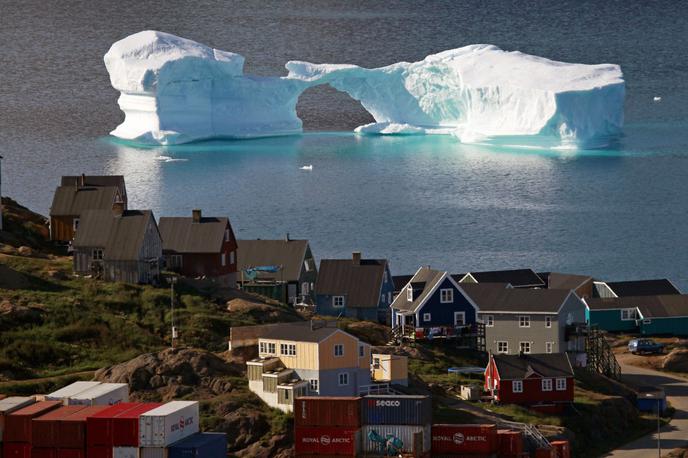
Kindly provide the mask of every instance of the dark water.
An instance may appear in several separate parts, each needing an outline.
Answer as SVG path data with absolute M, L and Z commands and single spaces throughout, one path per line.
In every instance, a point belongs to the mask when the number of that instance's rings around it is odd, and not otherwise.
M 359 248 L 365 255 L 389 257 L 395 273 L 413 272 L 421 263 L 458 271 L 521 266 L 588 273 L 612 279 L 667 276 L 688 290 L 688 249 L 685 242 L 688 157 L 688 3 L 671 1 L 545 1 L 345 2 L 200 2 L 80 1 L 58 2 L 0 0 L 0 153 L 3 157 L 3 191 L 38 211 L 47 212 L 59 175 L 80 173 L 125 173 L 132 205 L 153 209 L 158 216 L 190 213 L 192 206 L 231 217 L 239 237 L 278 237 L 288 231 L 295 237 L 309 237 L 317 257 L 344 256 Z M 619 150 L 571 155 L 465 146 L 448 137 L 361 138 L 348 134 L 311 133 L 305 136 L 186 146 L 169 150 L 142 150 L 108 140 L 106 134 L 123 119 L 101 58 L 114 40 L 151 27 L 245 55 L 247 73 L 266 75 L 285 74 L 284 63 L 291 59 L 379 66 L 403 60 L 413 61 L 437 51 L 474 43 L 489 43 L 563 61 L 620 64 L 627 80 L 626 129 Z M 308 131 L 346 131 L 371 119 L 358 103 L 333 89 L 312 88 L 302 95 L 298 109 Z M 186 160 L 168 163 L 155 159 L 163 155 Z M 298 170 L 303 164 L 314 164 L 313 172 Z

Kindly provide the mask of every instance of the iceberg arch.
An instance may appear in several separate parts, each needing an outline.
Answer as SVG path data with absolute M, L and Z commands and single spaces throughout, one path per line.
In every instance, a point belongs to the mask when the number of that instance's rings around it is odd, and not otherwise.
M 296 104 L 302 92 L 312 86 L 327 84 L 359 101 L 376 121 L 355 130 L 362 134 L 454 134 L 463 142 L 504 142 L 555 148 L 603 147 L 619 135 L 622 127 L 625 86 L 620 66 L 612 64 L 590 65 L 564 63 L 516 52 L 508 52 L 491 45 L 473 45 L 442 52 L 413 63 L 402 62 L 379 68 L 370 69 L 344 64 L 316 64 L 298 61 L 287 62 L 288 75 L 283 77 L 259 77 L 243 74 L 244 58 L 240 55 L 211 48 L 193 41 L 157 31 L 143 31 L 127 37 L 113 44 L 104 59 L 113 87 L 121 93 L 118 102 L 126 118 L 111 134 L 118 137 L 144 143 L 169 145 L 214 138 L 241 138 L 292 134 L 302 132 L 302 124 L 296 113 Z

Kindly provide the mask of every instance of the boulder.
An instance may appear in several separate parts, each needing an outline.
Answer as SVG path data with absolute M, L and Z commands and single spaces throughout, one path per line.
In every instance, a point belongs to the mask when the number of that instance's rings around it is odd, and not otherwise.
M 20 256 L 31 257 L 34 253 L 33 249 L 27 246 L 20 246 L 17 251 Z
M 675 372 L 688 372 L 688 349 L 679 348 L 673 350 L 666 356 L 664 358 L 662 362 L 662 369 L 666 371 Z

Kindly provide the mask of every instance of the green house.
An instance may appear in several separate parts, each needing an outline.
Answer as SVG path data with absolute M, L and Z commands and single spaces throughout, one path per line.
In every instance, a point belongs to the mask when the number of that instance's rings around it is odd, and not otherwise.
M 638 307 L 639 318 L 638 323 L 641 335 L 657 335 L 688 336 L 688 295 L 666 295 L 662 296 L 655 296 L 656 302 L 655 304 L 642 305 Z
M 586 319 L 590 326 L 604 330 L 614 332 L 636 332 L 638 328 L 636 321 L 638 318 L 638 304 L 644 302 L 645 297 L 639 297 L 635 298 L 585 298 L 584 300 L 587 306 L 586 313 Z

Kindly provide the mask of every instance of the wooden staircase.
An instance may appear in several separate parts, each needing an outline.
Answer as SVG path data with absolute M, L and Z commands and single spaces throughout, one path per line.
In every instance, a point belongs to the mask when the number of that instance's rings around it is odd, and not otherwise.
M 605 337 L 605 332 L 593 327 L 589 329 L 585 339 L 585 350 L 587 354 L 587 369 L 593 372 L 605 375 L 610 378 L 618 380 L 621 375 L 621 369 L 611 347 Z

